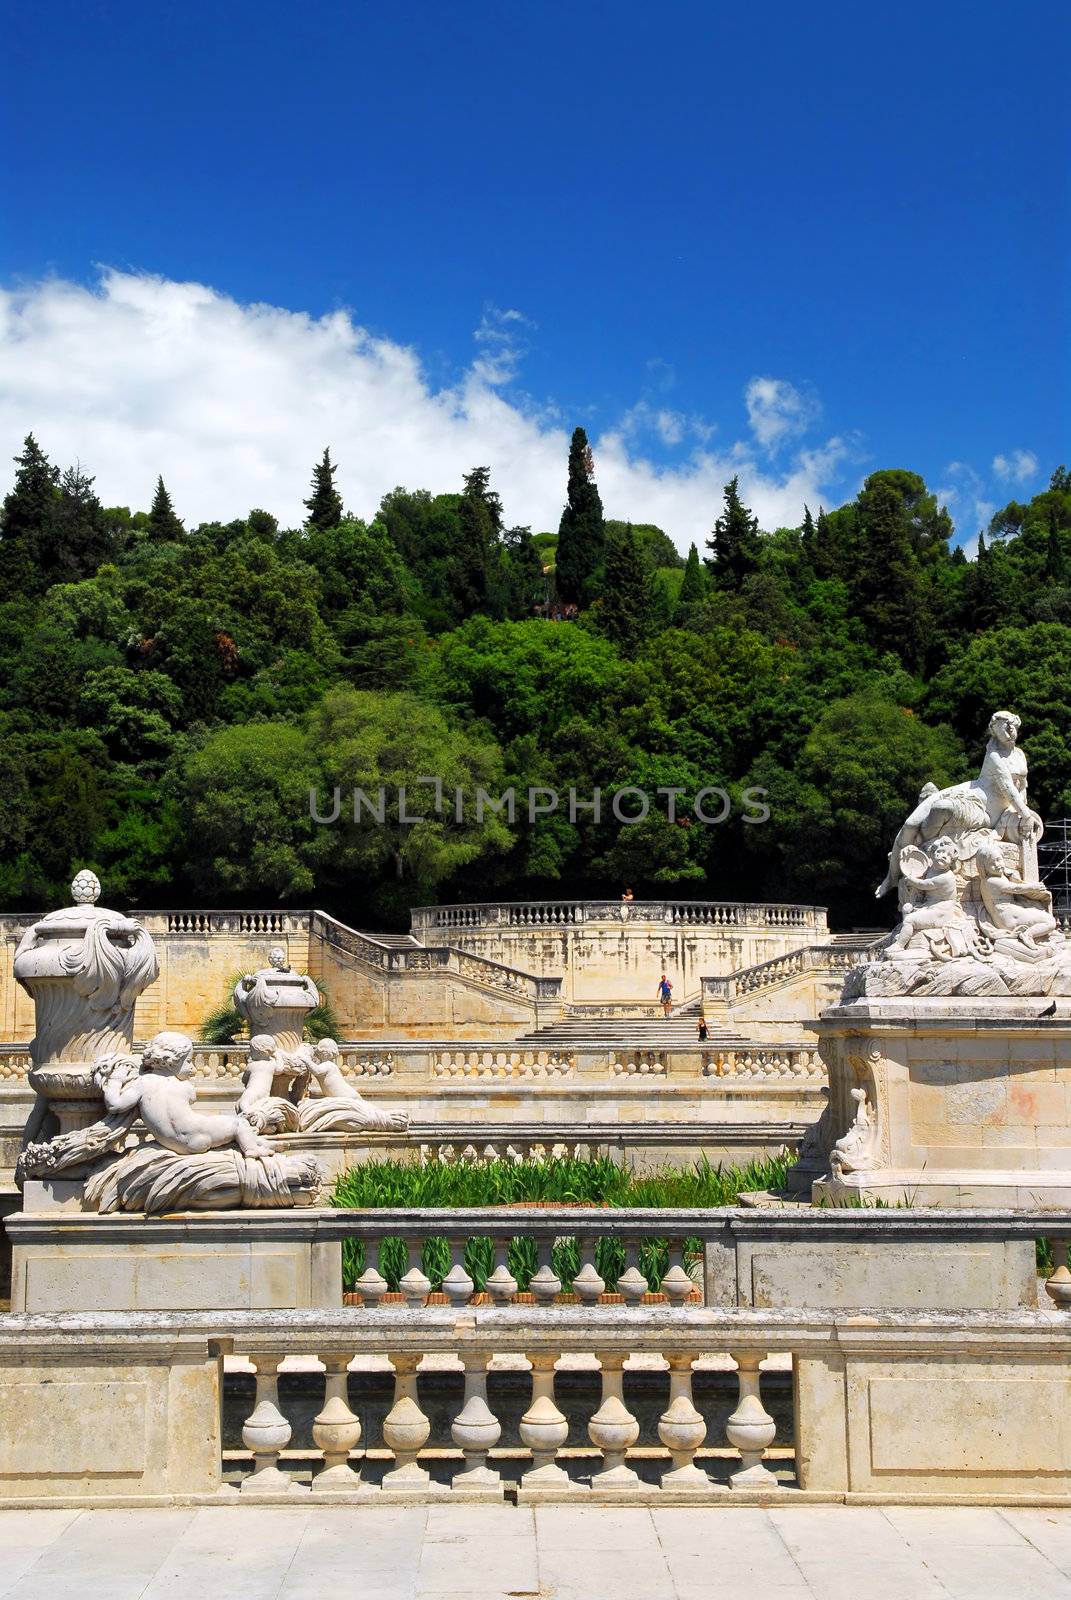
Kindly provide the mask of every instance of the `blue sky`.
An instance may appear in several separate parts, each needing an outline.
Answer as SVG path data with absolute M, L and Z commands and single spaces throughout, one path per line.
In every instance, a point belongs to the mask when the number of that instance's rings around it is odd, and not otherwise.
M 571 4 L 350 5 L 45 3 L 8 16 L 0 273 L 0 455 L 10 456 L 30 426 L 58 459 L 80 455 L 108 500 L 144 501 L 159 469 L 188 515 L 237 514 L 257 502 L 297 517 L 313 444 L 331 442 L 351 508 L 365 514 L 393 481 L 450 489 L 470 464 L 491 464 L 513 520 L 551 526 L 563 493 L 562 438 L 577 421 L 592 434 L 609 513 L 661 520 L 683 545 L 716 515 L 717 481 L 735 467 L 768 526 L 807 498 L 839 503 L 876 466 L 912 466 L 948 496 L 964 539 L 992 507 L 1036 491 L 1070 454 L 1067 266 L 1071 253 L 1066 74 L 1071 31 L 1065 5 L 956 4 Z

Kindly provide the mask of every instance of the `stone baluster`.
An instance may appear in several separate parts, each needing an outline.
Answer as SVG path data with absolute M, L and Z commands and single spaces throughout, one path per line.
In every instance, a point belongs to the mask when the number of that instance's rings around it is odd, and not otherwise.
M 510 1241 L 504 1237 L 494 1240 L 495 1268 L 486 1281 L 486 1289 L 495 1304 L 502 1305 L 509 1304 L 517 1293 L 518 1287 L 517 1281 L 509 1268 L 508 1257 Z
M 313 1421 L 312 1433 L 315 1444 L 323 1451 L 324 1468 L 315 1475 L 312 1486 L 315 1492 L 351 1492 L 361 1487 L 360 1472 L 349 1465 L 349 1452 L 356 1448 L 361 1436 L 361 1423 L 348 1404 L 348 1357 L 344 1354 L 330 1354 L 323 1357 L 326 1375 L 324 1405 Z
M 603 1469 L 592 1476 L 592 1489 L 601 1491 L 627 1488 L 639 1483 L 637 1473 L 625 1463 L 626 1451 L 639 1437 L 639 1422 L 625 1406 L 623 1395 L 623 1368 L 625 1357 L 621 1352 L 599 1353 L 602 1375 L 602 1404 L 590 1419 L 588 1430 L 592 1443 L 603 1453 Z
M 742 1468 L 729 1476 L 732 1487 L 747 1488 L 777 1487 L 777 1477 L 761 1463 L 766 1450 L 774 1440 L 776 1429 L 774 1421 L 763 1406 L 760 1393 L 760 1355 L 753 1352 L 733 1352 L 732 1357 L 738 1368 L 738 1405 L 726 1423 L 726 1435 L 731 1445 L 740 1452 Z
M 580 1493 L 584 1492 L 579 1485 L 572 1484 L 566 1472 L 554 1459 L 568 1438 L 568 1421 L 556 1404 L 554 1396 L 555 1355 L 539 1351 L 528 1356 L 532 1369 L 532 1397 L 530 1406 L 520 1421 L 519 1430 L 522 1441 L 532 1452 L 533 1466 L 521 1476 L 521 1488 L 527 1491 L 576 1489 Z
M 257 1377 L 254 1409 L 243 1425 L 242 1441 L 254 1457 L 254 1471 L 242 1481 L 241 1492 L 276 1494 L 289 1494 L 305 1492 L 279 1465 L 281 1451 L 289 1444 L 292 1433 L 291 1425 L 279 1408 L 278 1373 L 281 1357 L 255 1354 L 249 1358 Z
M 502 1497 L 503 1489 L 500 1474 L 487 1464 L 488 1451 L 497 1444 L 501 1434 L 501 1425 L 489 1406 L 487 1398 L 487 1368 L 490 1357 L 485 1353 L 470 1353 L 463 1356 L 465 1375 L 463 1406 L 451 1426 L 452 1439 L 462 1450 L 466 1464 L 465 1469 L 454 1477 L 452 1484 L 453 1491 L 460 1494 L 477 1492 L 484 1498 L 490 1490 L 496 1499 Z
M 541 1238 L 537 1243 L 537 1271 L 532 1275 L 529 1286 L 537 1305 L 550 1305 L 561 1291 L 562 1283 L 555 1270 L 552 1259 L 553 1239 Z
M 1068 1252 L 1070 1241 L 1065 1238 L 1052 1238 L 1051 1244 L 1054 1266 L 1054 1270 L 1045 1283 L 1046 1292 L 1056 1307 L 1062 1310 L 1071 1309 L 1071 1273 L 1068 1266 Z
M 396 1373 L 394 1402 L 382 1425 L 383 1439 L 395 1456 L 396 1466 L 383 1477 L 382 1489 L 389 1492 L 423 1489 L 430 1482 L 429 1473 L 418 1465 L 418 1454 L 430 1435 L 431 1426 L 429 1418 L 421 1410 L 417 1395 L 417 1367 L 420 1357 L 412 1354 L 399 1354 L 391 1358 Z
M 366 1239 L 365 1244 L 365 1271 L 355 1280 L 354 1289 L 360 1294 L 363 1306 L 375 1308 L 389 1290 L 388 1282 L 378 1269 L 379 1241 L 374 1239 Z
M 422 1267 L 422 1239 L 409 1237 L 405 1241 L 407 1254 L 408 1270 L 399 1281 L 399 1287 L 405 1296 L 407 1304 L 417 1307 L 422 1306 L 431 1290 L 431 1284 Z
M 639 1269 L 638 1263 L 639 1255 L 639 1240 L 632 1239 L 626 1242 L 626 1267 L 617 1279 L 616 1292 L 622 1295 L 626 1305 L 639 1305 L 649 1288 L 646 1277 Z
M 713 1487 L 709 1476 L 694 1464 L 694 1456 L 706 1437 L 706 1423 L 694 1404 L 692 1393 L 692 1358 L 689 1354 L 671 1353 L 668 1358 L 670 1385 L 668 1406 L 658 1422 L 659 1438 L 670 1453 L 674 1467 L 661 1475 L 662 1488 L 691 1493 L 709 1494 Z
M 694 1286 L 682 1264 L 684 1241 L 677 1239 L 668 1241 L 669 1263 L 667 1271 L 660 1283 L 660 1289 L 672 1306 L 683 1305 L 689 1297 Z
M 605 1281 L 599 1274 L 595 1265 L 594 1256 L 595 1240 L 590 1237 L 583 1237 L 578 1240 L 581 1267 L 571 1283 L 572 1291 L 583 1304 L 596 1304 L 606 1288 Z
M 449 1239 L 450 1260 L 451 1264 L 449 1270 L 442 1280 L 442 1290 L 446 1295 L 449 1303 L 454 1306 L 461 1306 L 469 1301 L 474 1291 L 474 1281 L 467 1269 L 465 1262 L 466 1239 L 462 1236 Z

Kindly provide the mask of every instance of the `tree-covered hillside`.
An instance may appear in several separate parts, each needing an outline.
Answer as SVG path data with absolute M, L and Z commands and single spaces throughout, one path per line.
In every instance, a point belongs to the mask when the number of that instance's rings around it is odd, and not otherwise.
M 556 534 L 509 525 L 486 466 L 474 468 L 453 494 L 395 488 L 367 521 L 343 509 L 329 452 L 314 467 L 304 528 L 282 530 L 268 511 L 188 529 L 161 479 L 148 512 L 102 507 L 82 467 L 60 472 L 28 437 L 0 518 L 0 905 L 31 908 L 58 902 L 75 866 L 93 866 L 113 904 L 321 904 L 362 925 L 404 920 L 407 906 L 429 899 L 644 893 L 825 901 L 839 925 L 882 920 L 871 896 L 896 827 L 924 780 L 955 781 L 977 765 L 989 712 L 1005 703 L 1021 714 L 1035 804 L 1051 817 L 1071 813 L 1071 474 L 1059 467 L 1047 491 L 996 514 L 972 562 L 950 546 L 951 521 L 915 473 L 876 471 L 846 506 L 808 509 L 800 528 L 760 531 L 734 480 L 711 512 L 711 540 L 683 561 L 662 529 L 605 520 L 586 437 L 578 429 L 562 471 L 563 517 Z M 738 803 L 721 826 L 703 826 L 688 809 L 699 789 L 767 789 L 771 820 L 749 826 Z M 683 791 L 673 821 L 663 800 L 635 827 L 613 818 L 608 795 L 624 786 Z M 384 825 L 352 821 L 353 787 L 388 791 Z M 522 796 L 533 785 L 561 792 L 559 809 L 528 823 Z M 478 787 L 496 796 L 513 785 L 520 795 L 516 818 L 471 804 Z M 339 821 L 321 825 L 310 816 L 310 789 L 325 813 L 336 785 L 343 795 Z M 567 809 L 570 786 L 583 801 L 604 790 L 603 818 Z M 396 793 L 403 784 L 426 822 L 405 822 Z M 429 775 L 443 780 L 445 804 L 434 808 Z M 458 821 L 452 791 L 469 796 Z

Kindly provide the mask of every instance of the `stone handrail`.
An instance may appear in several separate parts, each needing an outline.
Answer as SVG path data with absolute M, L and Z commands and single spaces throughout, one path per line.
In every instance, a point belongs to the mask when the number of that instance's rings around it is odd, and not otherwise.
M 448 972 L 466 982 L 501 993 L 513 994 L 533 1002 L 543 999 L 552 1000 L 560 995 L 562 983 L 561 977 L 540 977 L 448 945 L 389 946 L 349 927 L 321 910 L 311 913 L 310 933 L 343 950 L 363 963 L 394 974 Z
M 413 935 L 421 938 L 441 929 L 557 928 L 588 923 L 618 923 L 623 921 L 662 922 L 672 926 L 719 927 L 813 928 L 817 933 L 827 930 L 825 907 L 784 903 L 761 903 L 672 900 L 622 902 L 618 900 L 543 900 L 539 901 L 479 903 L 417 907 L 410 912 Z
M 347 1076 L 363 1082 L 401 1076 L 458 1082 L 469 1080 L 555 1082 L 577 1078 L 577 1048 L 563 1045 L 542 1048 L 530 1045 L 397 1040 L 340 1043 L 342 1067 Z M 724 1079 L 824 1080 L 824 1068 L 813 1044 L 796 1043 L 735 1046 L 689 1044 L 652 1050 L 640 1047 L 629 1050 L 613 1044 L 583 1046 L 584 1075 L 641 1076 L 710 1077 Z M 240 1078 L 245 1069 L 249 1044 L 242 1042 L 220 1045 L 194 1042 L 194 1076 L 207 1082 Z M 0 1084 L 23 1085 L 32 1064 L 28 1046 L 0 1045 Z
M 722 1001 L 729 1002 L 777 985 L 793 977 L 808 973 L 847 970 L 858 964 L 867 947 L 861 943 L 857 949 L 849 945 L 814 945 L 801 948 L 723 976 L 703 976 L 702 981 L 703 1000 L 707 1002 Z
M 827 1499 L 914 1493 L 937 1500 L 967 1496 L 1069 1503 L 1069 1444 L 1052 1413 L 1071 1367 L 1066 1317 L 1054 1312 L 844 1312 L 582 1305 L 538 1317 L 521 1306 L 468 1307 L 458 1298 L 444 1306 L 276 1312 L 62 1314 L 0 1317 L 0 1404 L 10 1395 L 23 1422 L 7 1431 L 0 1497 L 8 1504 L 64 1500 L 91 1504 L 121 1495 L 124 1502 L 279 1504 L 281 1496 L 388 1505 L 396 1498 L 501 1501 L 510 1482 L 520 1501 L 611 1497 L 644 1504 L 713 1503 L 750 1494 L 789 1501 L 810 1490 Z M 241 1493 L 224 1488 L 223 1356 L 243 1359 L 256 1375 L 255 1395 L 245 1400 L 241 1454 L 227 1450 L 226 1467 Z M 450 1420 L 439 1424 L 416 1375 L 425 1356 L 464 1368 L 464 1392 Z M 530 1400 L 513 1433 L 496 1414 L 486 1375 L 493 1362 L 530 1372 Z M 351 1375 L 381 1368 L 385 1357 L 393 1380 L 390 1410 L 373 1431 L 351 1406 Z M 308 1429 L 278 1378 L 287 1359 L 322 1373 L 323 1403 Z M 759 1365 L 779 1352 L 789 1354 L 793 1368 L 790 1419 L 782 1438 L 762 1396 L 773 1380 Z M 735 1404 L 712 1440 L 710 1399 L 695 1382 L 696 1364 L 713 1359 L 735 1384 Z M 601 1385 L 598 1408 L 555 1389 L 555 1367 L 594 1355 Z M 669 1375 L 660 1416 L 636 1403 L 634 1359 Z M 977 1488 L 950 1466 L 968 1459 Z

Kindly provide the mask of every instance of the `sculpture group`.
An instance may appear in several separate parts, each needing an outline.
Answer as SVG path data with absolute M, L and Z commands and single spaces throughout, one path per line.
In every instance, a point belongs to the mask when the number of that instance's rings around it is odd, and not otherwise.
M 18 1182 L 66 1180 L 80 1185 L 82 1205 L 90 1211 L 144 1213 L 311 1205 L 319 1194 L 324 1174 L 313 1152 L 281 1148 L 274 1140 L 289 1133 L 359 1132 L 371 1129 L 404 1130 L 407 1118 L 370 1106 L 344 1078 L 336 1041 L 302 1042 L 304 1018 L 320 1001 L 313 979 L 292 971 L 281 948 L 272 948 L 267 968 L 238 980 L 233 1000 L 249 1026 L 259 1029 L 251 1041 L 243 1094 L 234 1110 L 207 1114 L 197 1106 L 193 1077 L 193 1042 L 182 1032 L 162 1031 L 137 1054 L 132 1045 L 134 1002 L 157 975 L 157 959 L 149 935 L 130 919 L 95 905 L 101 887 L 92 873 L 81 872 L 72 885 L 73 906 L 43 916 L 22 938 L 14 962 L 15 976 L 34 998 L 37 1015 L 30 1080 L 36 1095 L 16 1173 Z
M 1003 709 L 992 716 L 984 759 L 976 779 L 942 789 L 927 783 L 893 843 L 887 876 L 876 892 L 879 897 L 895 889 L 900 899 L 900 925 L 878 948 L 874 959 L 850 973 L 843 999 L 913 996 L 1062 996 L 1071 994 L 1071 948 L 1058 929 L 1049 893 L 1038 877 L 1037 843 L 1043 832 L 1043 821 L 1027 800 L 1027 758 L 1018 746 L 1019 716 Z

